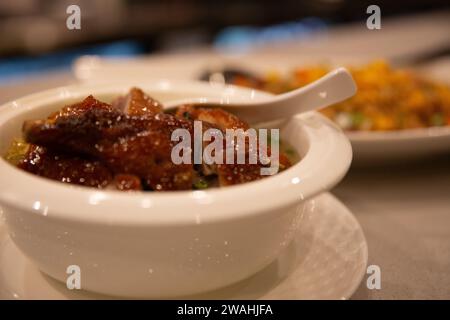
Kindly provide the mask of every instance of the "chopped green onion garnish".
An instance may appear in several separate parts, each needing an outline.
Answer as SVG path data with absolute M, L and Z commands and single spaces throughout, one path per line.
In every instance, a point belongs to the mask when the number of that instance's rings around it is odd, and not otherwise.
M 364 116 L 361 112 L 354 112 L 352 113 L 351 114 L 352 122 L 354 127 L 358 128 L 363 122 L 365 117 Z
M 183 112 L 183 117 L 186 119 L 191 119 L 190 113 L 186 111 L 187 112 Z
M 208 188 L 208 182 L 204 180 L 200 179 L 201 180 L 196 181 L 193 186 L 194 186 L 194 189 L 204 189 Z
M 443 115 L 441 114 L 443 113 L 434 113 L 431 117 L 431 124 L 434 126 L 443 126 L 445 124 Z

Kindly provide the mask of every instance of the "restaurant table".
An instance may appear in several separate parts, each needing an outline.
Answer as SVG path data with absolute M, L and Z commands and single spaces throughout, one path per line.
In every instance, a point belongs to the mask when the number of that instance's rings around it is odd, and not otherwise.
M 378 265 L 381 270 L 381 290 L 368 290 L 365 277 L 352 299 L 450 299 L 450 145 L 449 154 L 417 162 L 407 161 L 390 166 L 378 167 L 352 168 L 340 184 L 331 191 L 353 212 L 361 225 L 367 239 L 369 251 L 369 265 Z M 355 23 L 334 28 L 305 41 L 291 41 L 281 44 L 258 48 L 259 53 L 287 53 L 300 56 L 312 56 L 316 59 L 331 57 L 350 59 L 363 57 L 368 60 L 382 57 L 397 61 L 415 61 L 414 57 L 419 57 L 438 48 L 448 48 L 450 41 L 450 11 L 442 11 L 390 19 L 382 19 L 382 29 L 378 31 L 368 30 L 363 23 Z M 449 81 L 450 67 L 450 58 L 446 56 L 420 66 L 421 70 L 438 79 Z
M 381 289 L 369 290 L 366 285 L 366 276 L 352 298 L 357 299 L 450 299 L 450 154 L 413 163 L 401 163 L 391 166 L 378 167 L 352 168 L 340 184 L 331 191 L 353 212 L 361 225 L 368 243 L 369 253 L 369 265 L 378 265 L 381 270 Z M 46 82 L 33 79 L 24 83 L 0 87 L 0 103 L 12 98 L 49 87 L 74 83 L 76 79 L 69 73 L 56 73 L 46 76 Z
M 381 270 L 381 289 L 369 290 L 366 285 L 366 276 L 352 298 L 361 299 L 450 299 L 450 155 L 445 155 L 416 162 L 405 162 L 390 166 L 357 168 L 352 167 L 345 178 L 332 191 L 353 213 L 361 225 L 368 243 L 369 253 L 368 265 L 378 265 Z M 426 50 L 427 46 L 443 43 L 449 38 L 448 28 L 450 19 L 440 13 L 436 16 L 415 18 L 383 24 L 384 29 L 389 31 L 386 37 L 360 29 L 359 36 L 354 27 L 344 27 L 327 36 L 326 45 L 289 43 L 280 47 L 291 52 L 301 51 L 313 54 L 334 50 L 342 53 L 342 46 L 335 44 L 344 40 L 346 51 L 355 50 L 358 54 L 366 53 L 370 56 L 400 56 Z M 0 103 L 29 93 L 60 85 L 64 85 L 76 82 L 75 77 L 69 72 L 61 72 L 33 78 L 23 82 L 8 84 L 0 86 Z
M 369 290 L 364 279 L 353 298 L 357 299 L 450 299 L 450 157 L 446 155 L 412 163 L 399 163 L 395 165 L 373 168 L 352 168 L 344 179 L 332 192 L 353 212 L 363 229 L 368 243 L 369 253 L 369 265 L 378 265 L 381 270 L 381 290 Z

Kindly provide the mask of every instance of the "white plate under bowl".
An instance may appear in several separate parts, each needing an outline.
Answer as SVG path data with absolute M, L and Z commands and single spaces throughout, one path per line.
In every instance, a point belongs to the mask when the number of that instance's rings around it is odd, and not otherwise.
M 360 64 L 368 62 L 367 57 L 357 56 L 333 56 L 325 60 L 314 56 L 284 53 L 221 54 L 207 51 L 197 53 L 162 55 L 151 56 L 128 60 L 120 59 L 102 59 L 95 57 L 84 57 L 77 60 L 73 67 L 74 74 L 80 81 L 93 82 L 104 82 L 117 77 L 155 79 L 165 78 L 182 80 L 197 79 L 202 72 L 208 69 L 221 68 L 225 66 L 240 68 L 259 74 L 274 70 L 286 73 L 298 66 L 327 62 L 335 66 Z M 353 153 L 353 164 L 357 166 L 380 165 L 413 160 L 445 153 L 450 153 L 450 127 L 438 127 L 426 129 L 402 130 L 387 132 L 348 132 L 347 135 L 352 143 Z M 450 81 L 450 78 L 443 77 L 442 74 L 449 74 L 450 63 L 444 61 L 439 65 L 433 64 L 433 68 L 421 70 L 431 77 L 436 77 L 441 81 Z M 439 69 L 440 73 L 436 73 L 435 69 Z
M 361 227 L 350 211 L 342 203 L 329 193 L 325 193 L 309 201 L 311 209 L 306 211 L 298 235 L 277 260 L 250 278 L 225 288 L 195 296 L 183 297 L 189 299 L 349 299 L 358 287 L 365 274 L 368 256 L 367 244 Z M 0 299 L 112 299 L 111 297 L 95 294 L 80 290 L 68 290 L 65 285 L 42 274 L 19 250 L 10 239 L 0 221 Z

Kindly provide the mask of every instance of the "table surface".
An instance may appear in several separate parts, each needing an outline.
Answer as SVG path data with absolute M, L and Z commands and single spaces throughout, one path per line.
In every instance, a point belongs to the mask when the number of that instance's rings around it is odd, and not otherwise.
M 340 184 L 331 191 L 355 214 L 363 229 L 369 246 L 369 265 L 378 265 L 381 269 L 381 290 L 368 290 L 365 278 L 352 299 L 450 299 L 450 155 L 444 155 L 424 162 L 410 163 L 400 163 L 391 167 L 352 168 Z M 77 81 L 70 72 L 45 75 L 45 82 L 40 78 L 14 84 L 7 84 L 0 87 L 0 103 L 33 92 L 59 85 L 69 84 Z M 438 43 L 449 34 L 434 17 L 429 25 L 425 19 L 418 19 L 426 32 L 421 33 L 416 29 L 400 24 L 400 30 L 412 30 L 417 38 L 422 34 L 429 44 L 433 36 Z M 402 37 L 394 37 L 381 43 L 380 34 L 376 36 L 379 47 L 389 48 L 389 42 L 408 37 L 409 33 L 402 33 Z M 394 45 L 394 54 L 400 54 L 404 46 Z M 291 44 L 292 50 L 303 50 L 301 45 Z M 346 32 L 341 30 L 338 35 L 346 40 Z M 365 44 L 361 40 L 354 40 L 360 46 Z M 362 38 L 366 37 L 367 31 L 362 31 Z M 355 33 L 351 31 L 351 38 L 356 39 Z M 431 31 L 435 35 L 428 38 Z M 349 47 L 353 42 L 346 42 Z M 323 46 L 320 51 L 326 51 Z M 434 24 L 435 30 L 430 29 Z
M 443 156 L 412 164 L 400 164 L 389 167 L 367 168 L 352 168 L 342 182 L 332 192 L 355 214 L 363 229 L 369 246 L 369 264 L 378 265 L 381 269 L 382 288 L 378 290 L 368 290 L 364 281 L 352 298 L 357 299 L 450 299 L 450 156 Z

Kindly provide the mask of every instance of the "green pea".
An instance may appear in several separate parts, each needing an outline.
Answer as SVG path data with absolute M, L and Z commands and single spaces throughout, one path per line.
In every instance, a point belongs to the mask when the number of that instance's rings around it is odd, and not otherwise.
M 199 179 L 201 180 L 196 181 L 193 186 L 195 190 L 196 189 L 204 189 L 208 188 L 208 182 L 202 179 Z
M 431 117 L 430 122 L 431 120 L 431 125 L 436 126 L 443 126 L 445 123 L 444 118 L 442 113 L 434 113 Z
M 360 112 L 355 112 L 351 114 L 351 116 L 352 122 L 354 127 L 360 127 L 364 121 L 365 120 L 365 116 Z

